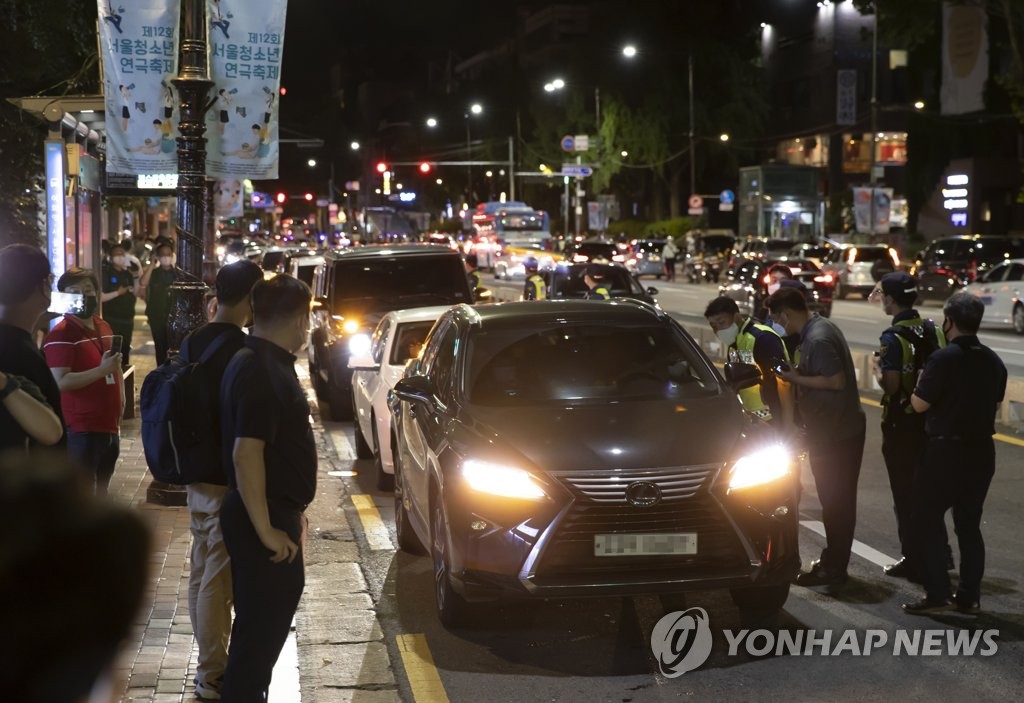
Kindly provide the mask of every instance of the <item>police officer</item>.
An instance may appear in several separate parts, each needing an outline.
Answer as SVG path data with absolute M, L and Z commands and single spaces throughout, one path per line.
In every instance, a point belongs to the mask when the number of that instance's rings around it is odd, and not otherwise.
M 543 300 L 547 298 L 547 287 L 543 278 L 538 272 L 538 263 L 536 258 L 532 257 L 528 257 L 524 262 L 524 267 L 526 275 L 526 280 L 524 285 L 523 300 Z
M 716 336 L 727 347 L 728 361 L 756 365 L 763 375 L 760 385 L 741 390 L 739 394 L 744 410 L 756 418 L 779 427 L 789 427 L 792 423 L 792 404 L 787 383 L 780 382 L 773 370 L 780 362 L 789 365 L 790 358 L 781 338 L 775 330 L 741 313 L 735 301 L 726 295 L 714 299 L 707 305 L 704 315 Z
M 892 324 L 880 335 L 880 348 L 875 357 L 875 377 L 882 389 L 882 451 L 889 477 L 902 557 L 899 561 L 884 568 L 884 574 L 894 577 L 916 577 L 917 563 L 911 545 L 912 538 L 911 525 L 914 476 L 924 451 L 924 417 L 913 411 L 909 401 L 926 355 L 925 351 L 945 346 L 945 338 L 932 320 L 924 320 L 913 307 L 917 295 L 916 280 L 904 271 L 885 274 L 869 297 L 871 301 L 879 300 L 885 313 L 892 316 Z
M 609 300 L 611 297 L 609 290 L 605 285 L 603 271 L 597 266 L 587 266 L 584 275 L 584 282 L 588 288 L 586 299 L 591 300 Z
M 925 414 L 926 442 L 924 460 L 915 480 L 915 489 L 919 502 L 915 518 L 915 530 L 920 530 L 923 561 L 923 578 L 926 595 L 918 601 L 902 604 L 908 614 L 932 613 L 954 607 L 961 612 L 972 614 L 980 612 L 980 588 L 984 570 L 985 550 L 980 528 L 983 505 L 995 468 L 995 450 L 993 438 L 996 412 L 1004 397 L 1007 380 L 1007 368 L 994 352 L 979 341 L 977 334 L 984 312 L 984 303 L 967 292 L 953 294 L 945 303 L 943 327 L 949 345 L 933 353 L 928 360 L 911 398 L 913 410 Z M 951 585 L 946 568 L 941 526 L 946 512 L 951 508 L 960 550 L 960 577 L 956 592 L 950 603 Z
M 471 290 L 475 291 L 483 287 L 481 277 L 478 271 L 478 258 L 476 253 L 471 253 L 464 255 L 465 267 L 469 284 Z

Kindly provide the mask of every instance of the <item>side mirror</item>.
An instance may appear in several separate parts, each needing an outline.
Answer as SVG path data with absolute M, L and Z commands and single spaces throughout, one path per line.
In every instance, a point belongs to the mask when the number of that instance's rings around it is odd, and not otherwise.
M 369 352 L 364 352 L 351 356 L 348 363 L 348 368 L 355 371 L 379 371 L 380 365 L 376 363 Z
M 648 295 L 652 296 L 656 296 L 659 292 L 657 288 L 652 286 L 648 287 L 647 287 L 646 291 Z
M 726 380 L 730 386 L 737 391 L 757 385 L 761 382 L 761 374 L 759 369 L 755 365 L 736 362 L 729 362 L 725 364 L 724 373 Z
M 432 405 L 436 390 L 430 380 L 424 376 L 416 375 L 403 378 L 397 382 L 393 390 L 397 397 L 404 401 Z

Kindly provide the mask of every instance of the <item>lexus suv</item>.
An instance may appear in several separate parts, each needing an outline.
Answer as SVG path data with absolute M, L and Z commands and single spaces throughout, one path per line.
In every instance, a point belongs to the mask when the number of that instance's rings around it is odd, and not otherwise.
M 799 566 L 797 515 L 799 482 L 792 452 L 772 436 L 760 435 L 742 413 L 736 390 L 756 383 L 761 376 L 753 366 L 727 366 L 728 383 L 689 335 L 663 311 L 637 300 L 546 301 L 448 309 L 433 327 L 422 351 L 388 397 L 392 414 L 396 526 L 400 548 L 415 553 L 428 552 L 433 565 L 436 607 L 442 624 L 450 628 L 472 614 L 474 601 L 652 594 L 671 597 L 682 592 L 728 588 L 741 611 L 771 613 L 783 606 Z
M 315 301 L 308 350 L 309 370 L 319 397 L 326 397 L 334 419 L 352 419 L 352 370 L 348 367 L 352 347 L 368 346 L 369 337 L 385 313 L 395 310 L 472 302 L 473 298 L 461 254 L 445 246 L 426 244 L 405 244 L 393 246 L 365 246 L 329 253 L 314 280 Z

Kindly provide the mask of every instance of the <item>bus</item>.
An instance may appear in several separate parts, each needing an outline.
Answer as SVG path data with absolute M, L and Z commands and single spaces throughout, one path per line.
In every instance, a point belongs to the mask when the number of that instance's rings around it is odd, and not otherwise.
M 543 211 L 536 210 L 525 203 L 516 201 L 500 202 L 479 203 L 471 216 L 472 237 L 466 244 L 466 253 L 473 252 L 477 253 L 478 267 L 493 270 L 497 258 L 504 247 L 543 250 L 549 249 L 551 239 L 549 215 Z

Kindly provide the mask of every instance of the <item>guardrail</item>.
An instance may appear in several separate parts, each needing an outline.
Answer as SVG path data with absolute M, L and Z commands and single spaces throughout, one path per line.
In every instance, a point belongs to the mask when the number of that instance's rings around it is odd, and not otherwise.
M 1011 376 L 1008 381 L 1005 399 L 1001 406 L 997 422 L 1014 428 L 1017 432 L 1024 431 L 1024 378 Z M 708 327 L 676 320 L 694 338 L 713 361 L 721 363 L 725 361 L 725 351 L 721 343 Z M 872 372 L 872 353 L 862 350 L 852 350 L 851 354 L 853 359 L 858 386 L 861 391 L 881 394 L 881 389 Z M 510 302 L 519 300 L 522 290 L 522 286 L 503 284 L 491 285 L 495 302 Z

